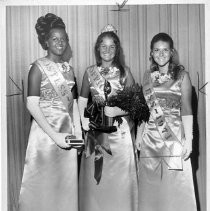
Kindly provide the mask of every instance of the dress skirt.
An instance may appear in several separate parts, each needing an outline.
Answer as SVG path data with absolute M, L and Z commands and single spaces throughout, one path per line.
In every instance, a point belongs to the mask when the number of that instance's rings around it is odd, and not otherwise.
M 70 211 L 78 211 L 78 187 L 77 158 L 77 151 L 74 149 L 69 150 L 65 150 L 60 148 L 51 140 L 47 134 L 45 134 L 35 121 L 33 121 L 29 138 L 29 141 L 26 154 L 25 164 L 20 195 L 19 202 L 19 210 L 22 211 Z
M 133 144 L 131 135 L 130 128 L 125 118 L 123 118 L 123 122 L 116 132 L 109 134 L 108 139 L 111 149 L 112 155 L 107 154 L 109 153 L 104 152 L 103 165 L 102 175 L 100 183 L 98 185 L 94 177 L 94 160 L 95 156 L 94 152 L 90 157 L 86 158 L 85 154 L 83 154 L 81 164 L 80 174 L 79 191 L 79 199 L 80 211 L 136 211 L 138 204 L 138 197 L 137 176 L 136 165 Z

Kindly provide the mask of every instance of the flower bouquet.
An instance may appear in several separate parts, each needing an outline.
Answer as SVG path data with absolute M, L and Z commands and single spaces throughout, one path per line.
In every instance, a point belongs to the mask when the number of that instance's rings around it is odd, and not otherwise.
M 129 115 L 132 120 L 136 122 L 140 125 L 142 122 L 143 121 L 147 122 L 149 119 L 150 114 L 149 109 L 145 100 L 142 89 L 142 86 L 139 86 L 137 83 L 130 86 L 126 87 L 125 86 L 123 90 L 118 90 L 116 95 L 110 96 L 107 101 L 107 104 L 110 106 L 116 106 L 120 108 L 126 112 L 128 112 Z M 122 121 L 121 117 L 117 117 L 116 120 L 118 121 L 119 125 Z

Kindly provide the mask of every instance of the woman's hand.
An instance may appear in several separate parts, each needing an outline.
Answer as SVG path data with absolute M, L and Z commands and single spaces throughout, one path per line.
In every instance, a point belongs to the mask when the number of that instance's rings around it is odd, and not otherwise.
M 192 147 L 193 133 L 193 116 L 191 115 L 186 115 L 181 117 L 184 129 L 185 137 L 183 149 L 182 153 L 182 157 L 185 161 L 186 160 L 189 158 L 192 151 Z
M 189 160 L 190 155 L 192 152 L 192 139 L 187 139 L 189 140 L 185 140 L 182 152 L 182 158 L 186 161 L 188 158 Z
M 65 138 L 67 137 L 65 136 L 69 136 L 73 138 L 77 138 L 75 136 L 68 133 L 54 133 L 53 138 L 52 136 L 54 143 L 55 141 L 55 144 L 61 148 L 68 149 L 71 147 L 71 144 L 67 143 Z
M 76 139 L 78 138 L 74 135 L 67 133 L 55 133 L 53 136 L 53 140 L 56 144 L 57 146 L 61 148 L 66 149 L 74 148 L 79 150 L 84 146 L 82 145 L 71 145 L 67 138 L 66 139 L 67 135 L 69 139 Z
M 116 107 L 105 106 L 104 108 L 104 112 L 106 116 L 111 117 L 113 117 L 126 115 L 128 114 L 122 110 L 118 107 L 114 106 Z

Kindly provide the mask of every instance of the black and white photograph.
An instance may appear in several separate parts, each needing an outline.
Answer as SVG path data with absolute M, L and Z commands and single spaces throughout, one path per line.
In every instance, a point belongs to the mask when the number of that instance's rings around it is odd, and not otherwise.
M 60 0 L 36 0 L 0 0 L 0 67 L 1 83 L 0 154 L 1 188 L 0 210 L 5 211 L 175 211 L 209 211 L 210 203 L 207 199 L 210 191 L 210 156 L 209 133 L 210 115 L 209 111 L 210 97 L 210 54 L 208 50 L 210 45 L 210 4 L 206 1 L 174 1 L 110 0 L 104 1 Z

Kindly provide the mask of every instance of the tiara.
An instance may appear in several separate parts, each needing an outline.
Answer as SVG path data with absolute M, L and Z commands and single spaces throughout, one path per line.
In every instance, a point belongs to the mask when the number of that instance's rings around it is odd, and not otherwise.
M 113 25 L 109 24 L 107 25 L 102 29 L 101 33 L 108 32 L 115 32 L 113 33 L 117 34 L 117 30 L 116 29 Z

